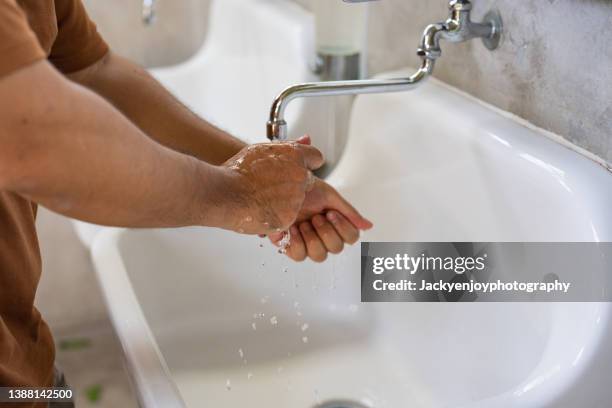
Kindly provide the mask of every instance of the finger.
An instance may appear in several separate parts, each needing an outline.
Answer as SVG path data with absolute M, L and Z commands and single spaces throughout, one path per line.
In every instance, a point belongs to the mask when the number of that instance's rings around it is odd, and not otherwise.
M 270 234 L 269 233 L 269 238 L 272 243 L 278 246 L 277 244 L 283 239 L 285 233 L 283 232 L 274 232 Z
M 330 185 L 329 207 L 336 209 L 340 213 L 347 219 L 357 228 L 361 230 L 367 230 L 373 227 L 373 223 L 364 217 L 334 189 Z
M 331 223 L 336 231 L 342 239 L 345 242 L 352 245 L 358 241 L 360 233 L 356 226 L 355 226 L 349 221 L 341 214 L 335 211 L 329 211 L 326 215 L 327 220 Z
M 305 135 L 296 140 L 298 144 L 307 145 L 311 145 L 312 143 L 311 138 L 309 135 Z
M 306 246 L 307 254 L 313 261 L 318 262 L 323 262 L 327 257 L 327 251 L 313 228 L 310 223 L 311 222 L 306 221 L 306 222 L 301 223 L 299 229 L 302 235 L 302 238 Z
M 290 244 L 287 249 L 286 255 L 290 258 L 296 261 L 300 262 L 306 259 L 307 253 L 306 245 L 303 240 L 300 232 L 296 226 L 292 226 L 290 230 L 291 236 Z
M 312 146 L 300 144 L 296 144 L 296 148 L 302 155 L 305 167 L 311 170 L 315 170 L 321 167 L 324 163 L 324 158 L 322 154 L 319 150 Z
M 312 219 L 312 224 L 314 227 L 317 234 L 321 240 L 328 251 L 334 254 L 338 254 L 343 250 L 344 244 L 343 240 L 339 234 L 332 225 L 326 218 L 321 215 L 315 215 Z

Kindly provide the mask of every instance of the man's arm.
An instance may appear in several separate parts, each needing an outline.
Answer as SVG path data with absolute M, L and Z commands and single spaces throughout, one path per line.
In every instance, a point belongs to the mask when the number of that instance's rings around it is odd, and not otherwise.
M 101 95 L 109 101 L 148 135 L 160 143 L 174 150 L 191 155 L 212 164 L 221 164 L 245 147 L 244 143 L 198 117 L 173 96 L 144 69 L 126 59 L 109 52 L 104 58 L 88 68 L 69 75 L 69 78 Z
M 167 147 L 194 156 L 210 163 L 218 164 L 223 163 L 244 147 L 244 143 L 199 118 L 173 96 L 147 72 L 133 63 L 110 52 L 105 58 L 90 67 L 70 75 L 71 79 L 100 94 L 110 101 L 150 136 Z M 363 217 L 326 183 L 319 181 L 306 197 L 305 207 L 299 216 L 300 223 L 293 228 L 292 242 L 286 254 L 293 259 L 300 261 L 308 257 L 319 262 L 326 259 L 328 252 L 335 253 L 341 252 L 345 243 L 352 244 L 357 241 L 360 229 L 367 229 L 371 227 L 371 223 Z M 277 233 L 269 236 L 276 245 L 283 236 Z M 302 138 L 299 143 L 310 144 L 310 138 Z
M 60 213 L 83 220 L 107 225 L 137 227 L 163 227 L 193 225 L 204 225 L 255 233 L 269 233 L 278 228 L 287 228 L 295 220 L 309 184 L 308 168 L 317 168 L 323 161 L 316 149 L 294 144 L 266 145 L 244 150 L 238 157 L 240 163 L 260 162 L 264 170 L 236 166 L 214 166 L 162 146 L 149 138 L 103 98 L 64 78 L 45 60 L 24 68 L 0 80 L 0 189 L 15 192 Z M 250 221 L 247 226 L 242 225 L 247 217 Z M 283 157 L 282 161 L 268 157 Z M 271 200 L 278 195 L 279 201 Z

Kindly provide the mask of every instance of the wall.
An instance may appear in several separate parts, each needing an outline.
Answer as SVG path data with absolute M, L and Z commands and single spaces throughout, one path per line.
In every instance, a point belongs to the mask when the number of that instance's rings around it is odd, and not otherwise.
M 475 22 L 491 7 L 497 7 L 502 14 L 506 30 L 504 42 L 499 49 L 492 53 L 485 49 L 480 42 L 474 41 L 462 44 L 443 44 L 443 55 L 436 67 L 436 77 L 502 109 L 512 112 L 540 127 L 556 133 L 612 163 L 612 0 L 473 0 Z M 372 74 L 404 66 L 415 66 L 418 62 L 415 52 L 422 30 L 426 25 L 446 18 L 448 0 L 381 0 L 371 4 L 369 39 L 369 67 Z M 295 0 L 308 8 L 313 0 Z

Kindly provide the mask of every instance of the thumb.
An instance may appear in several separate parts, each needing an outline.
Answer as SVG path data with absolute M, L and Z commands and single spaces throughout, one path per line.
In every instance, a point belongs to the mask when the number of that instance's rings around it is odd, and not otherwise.
M 296 140 L 297 143 L 305 145 L 311 145 L 312 143 L 310 135 L 305 135 Z
M 341 213 L 346 218 L 357 228 L 361 230 L 368 230 L 372 228 L 373 224 L 371 221 L 364 217 L 347 201 L 334 189 L 330 187 L 330 190 L 328 194 L 328 205 L 329 209 L 334 209 Z
M 306 168 L 310 170 L 315 170 L 321 167 L 324 163 L 324 158 L 321 152 L 317 149 L 309 145 L 298 144 L 296 147 L 302 154 L 303 162 Z

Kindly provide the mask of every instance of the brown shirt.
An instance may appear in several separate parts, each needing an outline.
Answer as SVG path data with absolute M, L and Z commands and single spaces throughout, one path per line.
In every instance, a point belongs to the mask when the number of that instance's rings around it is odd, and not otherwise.
M 41 272 L 41 263 L 35 227 L 36 205 L 18 195 L 5 191 L 0 191 L 0 386 L 50 386 L 53 380 L 54 346 L 49 329 L 34 306 L 34 298 Z M 13 72 L 46 57 L 61 72 L 68 73 L 80 70 L 96 62 L 107 53 L 108 48 L 97 32 L 95 25 L 90 21 L 80 0 L 0 0 L 0 81 Z

